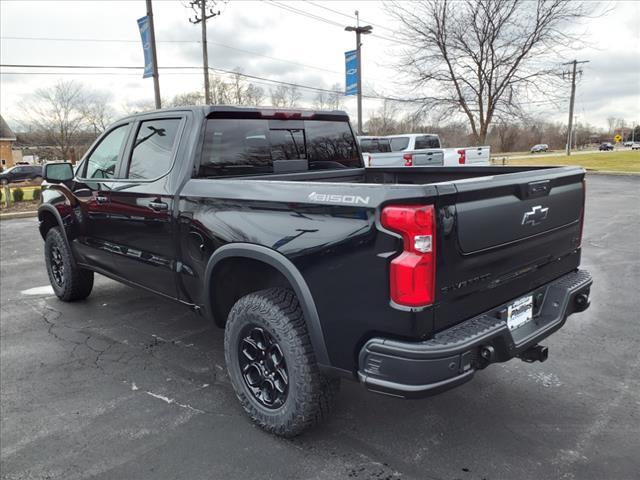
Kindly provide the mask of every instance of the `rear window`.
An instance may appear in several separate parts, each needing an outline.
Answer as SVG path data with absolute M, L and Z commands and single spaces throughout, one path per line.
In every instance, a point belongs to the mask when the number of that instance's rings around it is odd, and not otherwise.
M 417 150 L 421 149 L 440 148 L 440 142 L 438 137 L 434 135 L 425 135 L 421 136 L 415 138 L 415 149 Z
M 360 142 L 361 149 L 363 152 L 374 153 L 382 153 L 391 152 L 391 148 L 390 143 L 388 139 L 361 139 Z
M 390 139 L 391 150 L 395 152 L 404 150 L 408 148 L 410 138 L 408 137 L 395 137 Z
M 348 168 L 358 168 L 362 166 L 353 134 L 347 122 L 319 120 L 222 119 L 207 119 L 202 159 L 198 176 L 205 177 L 299 172 L 301 171 Z

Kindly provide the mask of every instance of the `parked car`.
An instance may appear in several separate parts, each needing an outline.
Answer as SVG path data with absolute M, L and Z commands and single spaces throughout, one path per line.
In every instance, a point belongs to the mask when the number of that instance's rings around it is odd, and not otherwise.
M 0 184 L 5 185 L 16 182 L 25 181 L 42 181 L 42 167 L 38 165 L 19 165 L 10 168 L 0 173 Z
M 437 134 L 411 134 L 391 135 L 386 137 L 390 142 L 391 152 L 370 154 L 367 166 L 378 167 L 403 166 L 407 167 L 420 166 L 458 166 L 463 165 L 467 166 L 490 165 L 490 147 L 464 147 L 442 148 L 440 139 Z
M 263 108 L 205 106 L 154 111 L 127 117 L 110 126 L 89 149 L 75 174 L 68 163 L 46 164 L 38 227 L 45 242 L 44 259 L 53 291 L 63 301 L 83 300 L 91 293 L 95 272 L 180 302 L 225 329 L 224 350 L 229 379 L 243 408 L 260 427 L 282 436 L 297 435 L 326 416 L 342 378 L 358 381 L 371 391 L 407 398 L 433 395 L 463 384 L 488 365 L 518 357 L 526 361 L 545 361 L 549 351 L 538 343 L 563 326 L 568 316 L 588 308 L 591 276 L 579 269 L 584 215 L 585 171 L 578 167 L 487 166 L 472 168 L 365 168 L 345 112 L 282 111 Z
M 610 151 L 614 150 L 614 147 L 612 143 L 606 142 L 604 142 L 600 144 L 599 149 L 601 151 Z
M 531 149 L 531 153 L 536 153 L 547 152 L 549 147 L 548 146 L 547 144 L 536 144 L 538 145 L 534 145 Z
M 632 147 L 634 143 L 635 142 L 629 141 L 627 141 L 623 143 L 623 146 L 626 147 Z
M 632 150 L 640 150 L 640 142 L 633 142 L 631 146 Z

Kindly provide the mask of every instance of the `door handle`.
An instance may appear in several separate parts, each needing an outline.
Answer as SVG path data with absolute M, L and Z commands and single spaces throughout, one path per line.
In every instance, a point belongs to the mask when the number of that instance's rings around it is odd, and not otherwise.
M 162 202 L 150 202 L 149 205 L 150 208 L 155 211 L 164 211 L 168 209 L 168 205 L 166 203 Z
M 99 203 L 103 204 L 108 202 L 108 197 L 104 196 L 96 196 L 96 202 Z

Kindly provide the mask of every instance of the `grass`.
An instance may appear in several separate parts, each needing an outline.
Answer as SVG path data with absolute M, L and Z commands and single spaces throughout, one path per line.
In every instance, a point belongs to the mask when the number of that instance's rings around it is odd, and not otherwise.
M 5 187 L 0 187 L 2 193 L 0 203 L 0 209 L 5 213 L 12 211 L 36 210 L 38 206 L 39 201 L 34 201 L 33 192 L 40 189 L 40 186 L 16 185 L 15 184 L 9 187 L 10 195 L 9 193 L 10 205 L 7 209 L 5 205 L 5 194 L 6 192 Z M 13 190 L 17 189 L 18 188 L 23 189 L 24 195 L 22 202 L 14 202 L 13 197 Z
M 532 158 L 516 159 L 511 159 L 506 161 L 506 165 L 520 166 L 529 165 L 541 166 L 546 165 L 552 166 L 569 165 L 578 165 L 583 167 L 588 170 L 632 173 L 640 173 L 640 151 L 613 151 L 607 152 L 574 155 L 570 157 L 564 156 Z M 502 163 L 497 157 L 495 161 L 497 165 Z

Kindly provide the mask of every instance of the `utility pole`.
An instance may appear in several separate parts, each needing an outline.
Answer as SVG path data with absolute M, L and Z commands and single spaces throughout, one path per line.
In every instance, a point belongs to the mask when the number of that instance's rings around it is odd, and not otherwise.
M 207 44 L 207 32 L 206 21 L 220 14 L 219 10 L 215 12 L 213 9 L 217 3 L 215 1 L 211 2 L 211 6 L 207 6 L 208 0 L 191 0 L 189 5 L 196 15 L 188 20 L 193 24 L 201 23 L 202 31 L 203 68 L 204 78 L 205 100 L 205 104 L 209 105 L 211 102 L 211 96 L 209 82 L 208 49 Z
M 154 89 L 155 105 L 156 109 L 161 109 L 161 103 L 158 68 L 156 46 L 154 25 L 152 5 L 152 0 L 146 0 L 147 15 L 149 23 L 149 31 L 151 47 L 151 51 L 153 60 L 153 75 Z
M 576 86 L 576 74 L 578 73 L 582 74 L 582 70 L 577 71 L 577 64 L 588 63 L 588 61 L 580 61 L 574 60 L 574 61 L 565 63 L 564 65 L 568 65 L 573 64 L 572 71 L 567 72 L 571 79 L 572 85 L 571 89 L 570 106 L 568 125 L 568 130 L 566 148 L 566 155 L 570 156 L 571 152 L 572 142 L 574 111 L 575 94 Z
M 362 124 L 362 78 L 361 55 L 361 35 L 371 34 L 373 26 L 369 25 L 360 27 L 359 22 L 359 13 L 356 9 L 355 13 L 357 22 L 355 27 L 349 26 L 345 28 L 345 31 L 354 31 L 356 35 L 357 65 L 357 107 L 358 123 L 357 125 L 358 135 L 363 135 Z

